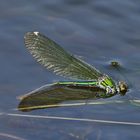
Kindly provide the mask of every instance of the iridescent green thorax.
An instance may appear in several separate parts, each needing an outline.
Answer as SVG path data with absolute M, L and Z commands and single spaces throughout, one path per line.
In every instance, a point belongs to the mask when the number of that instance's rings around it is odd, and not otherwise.
M 118 87 L 112 79 L 107 75 L 103 75 L 102 77 L 99 77 L 98 82 L 99 82 L 99 86 L 104 89 L 106 90 L 106 94 L 110 94 L 115 95 L 118 91 Z

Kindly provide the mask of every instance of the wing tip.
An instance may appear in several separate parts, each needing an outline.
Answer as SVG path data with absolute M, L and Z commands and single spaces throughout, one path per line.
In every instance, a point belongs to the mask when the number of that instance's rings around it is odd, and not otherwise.
M 24 39 L 25 37 L 25 40 L 28 36 L 32 36 L 33 35 L 38 36 L 39 34 L 39 32 L 37 31 L 32 31 L 34 32 L 29 32 L 25 33 Z
M 39 32 L 35 31 L 36 32 L 32 32 L 37 36 L 38 36 Z
M 31 45 L 32 47 L 32 45 L 36 39 L 37 37 L 38 39 L 39 33 L 38 31 L 33 31 L 25 33 L 24 38 L 24 42 L 26 47 L 29 48 Z

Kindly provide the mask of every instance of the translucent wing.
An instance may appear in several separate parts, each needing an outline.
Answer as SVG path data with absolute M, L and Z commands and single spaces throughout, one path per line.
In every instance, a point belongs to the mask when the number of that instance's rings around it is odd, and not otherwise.
M 44 66 L 48 69 L 52 70 L 52 71 L 58 75 L 70 78 L 71 79 L 89 80 L 96 79 L 103 74 L 100 73 L 100 72 L 93 67 L 86 63 L 76 58 L 72 55 L 66 52 L 66 51 L 53 41 L 47 37 L 43 35 L 38 32 L 28 32 L 25 36 L 25 44 L 28 49 L 35 59 Z

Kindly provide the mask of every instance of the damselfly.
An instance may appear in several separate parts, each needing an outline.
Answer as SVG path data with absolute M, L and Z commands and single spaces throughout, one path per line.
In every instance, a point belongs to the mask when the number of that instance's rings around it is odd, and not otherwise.
M 46 101 L 51 104 L 51 102 L 56 103 L 67 100 L 67 99 L 71 100 L 78 99 L 101 98 L 107 98 L 113 96 L 117 94 L 124 95 L 127 91 L 127 86 L 125 82 L 121 81 L 117 83 L 110 77 L 107 75 L 102 73 L 94 67 L 86 63 L 65 51 L 62 47 L 47 37 L 38 32 L 28 32 L 25 36 L 25 45 L 29 51 L 38 62 L 48 69 L 51 70 L 58 75 L 66 77 L 74 80 L 76 81 L 62 81 L 54 83 L 50 85 L 46 85 L 38 89 L 33 91 L 28 94 L 21 97 L 22 101 L 20 105 L 19 106 L 20 108 L 24 107 L 28 104 L 35 102 L 31 99 L 37 97 L 38 101 L 37 99 L 36 105 L 39 102 L 46 102 Z

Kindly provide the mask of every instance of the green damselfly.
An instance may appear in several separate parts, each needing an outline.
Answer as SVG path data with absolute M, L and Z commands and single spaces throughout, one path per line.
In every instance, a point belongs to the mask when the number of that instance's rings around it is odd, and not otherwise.
M 28 32 L 25 36 L 25 45 L 26 47 L 36 60 L 45 67 L 50 70 L 51 70 L 58 75 L 66 77 L 71 79 L 75 81 L 62 81 L 47 85 L 33 91 L 28 94 L 21 96 L 21 102 L 19 105 L 19 109 L 24 110 L 26 107 L 34 105 L 35 106 L 47 104 L 55 104 L 68 100 L 75 100 L 88 99 L 107 98 L 115 95 L 119 93 L 120 95 L 124 95 L 127 91 L 127 87 L 126 83 L 122 81 L 118 83 L 115 82 L 112 78 L 107 75 L 102 73 L 94 67 L 86 63 L 65 51 L 62 47 L 47 37 L 42 34 L 38 32 Z

